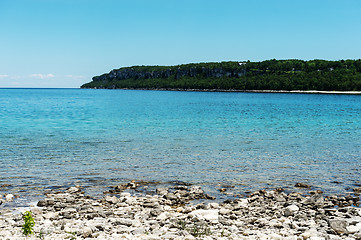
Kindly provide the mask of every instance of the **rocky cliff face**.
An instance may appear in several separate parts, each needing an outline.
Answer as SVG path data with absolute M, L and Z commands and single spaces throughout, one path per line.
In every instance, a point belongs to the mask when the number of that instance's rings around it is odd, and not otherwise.
M 210 78 L 233 77 L 240 77 L 246 74 L 245 70 L 240 68 L 236 69 L 211 68 L 201 67 L 182 68 L 182 67 L 164 69 L 160 70 L 156 70 L 148 71 L 140 70 L 136 67 L 131 68 L 123 68 L 112 70 L 110 73 L 99 76 L 93 77 L 93 81 L 98 81 L 104 82 L 116 80 L 133 79 L 141 79 L 164 78 L 171 78 L 178 79 L 182 77 L 193 77 Z

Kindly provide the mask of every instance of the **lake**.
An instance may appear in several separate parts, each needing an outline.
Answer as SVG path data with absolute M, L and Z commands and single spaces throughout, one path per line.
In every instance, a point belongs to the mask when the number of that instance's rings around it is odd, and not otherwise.
M 163 185 L 179 182 L 201 185 L 206 192 L 221 199 L 226 197 L 217 190 L 223 185 L 232 185 L 228 192 L 243 194 L 251 191 L 281 187 L 288 191 L 295 191 L 294 185 L 298 182 L 306 183 L 328 194 L 345 194 L 361 184 L 361 95 L 255 93 L 225 92 L 197 92 L 121 90 L 67 89 L 0 89 L 0 185 L 9 184 L 0 188 L 0 194 L 11 193 L 20 195 L 17 204 L 39 199 L 47 189 L 60 190 L 73 185 L 81 185 L 87 194 L 99 196 L 111 186 L 135 180 L 148 181 Z

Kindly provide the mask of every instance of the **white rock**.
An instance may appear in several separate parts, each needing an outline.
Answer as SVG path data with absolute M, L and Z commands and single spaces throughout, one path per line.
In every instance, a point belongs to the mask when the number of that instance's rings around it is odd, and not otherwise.
M 159 215 L 158 215 L 156 219 L 160 221 L 164 221 L 164 220 L 168 219 L 168 215 L 164 212 L 163 212 Z
M 64 232 L 73 232 L 77 231 L 77 229 L 70 226 L 65 226 L 64 228 Z
M 269 235 L 269 239 L 274 240 L 281 240 L 284 238 L 280 235 L 275 233 L 273 233 Z
M 132 220 L 132 226 L 135 227 L 139 227 L 143 224 L 138 220 Z
M 336 235 L 331 234 L 327 237 L 329 237 L 329 240 L 341 240 L 341 237 L 340 237 Z
M 191 235 L 187 235 L 182 238 L 184 240 L 192 240 L 197 239 L 193 236 Z
M 232 223 L 238 227 L 242 227 L 246 224 L 242 221 L 236 221 L 238 220 L 235 221 Z
M 71 193 L 79 192 L 80 190 L 80 188 L 76 187 L 71 187 L 67 190 L 66 191 L 66 192 Z
M 172 207 L 167 205 L 163 207 L 164 212 L 165 211 L 169 211 L 172 210 Z
M 166 234 L 162 236 L 162 239 L 174 239 L 179 236 L 174 232 L 167 232 Z
M 82 234 L 84 238 L 90 237 L 92 233 L 92 229 L 89 227 L 84 227 L 83 230 L 83 234 Z
M 291 206 L 287 206 L 284 211 L 284 215 L 287 217 L 289 216 L 293 216 L 299 211 L 299 207 L 295 205 L 289 205 Z
M 44 216 L 45 219 L 48 219 L 53 220 L 57 218 L 59 214 L 54 212 L 47 212 Z
M 232 210 L 224 208 L 220 208 L 219 210 L 219 214 L 226 215 L 227 215 L 232 212 L 230 211 Z
M 123 218 L 119 218 L 115 220 L 121 225 L 124 225 L 129 227 L 133 225 L 133 221 L 130 219 Z
M 131 234 L 137 235 L 141 235 L 145 233 L 146 231 L 146 229 L 142 227 L 138 228 L 137 228 L 131 232 L 133 233 Z
M 206 210 L 200 209 L 198 210 L 193 211 L 189 214 L 193 217 L 198 217 L 196 218 L 201 219 L 209 221 L 213 223 L 218 223 L 219 211 L 220 210 Z
M 351 225 L 351 226 L 346 227 L 347 232 L 352 234 L 357 232 L 361 230 L 359 227 Z
M 114 204 L 119 202 L 119 198 L 115 197 L 117 196 L 112 196 L 106 195 L 104 199 L 106 199 L 104 200 L 110 203 Z
M 239 201 L 238 206 L 243 207 L 247 207 L 248 205 L 248 199 L 239 199 Z
M 209 203 L 208 206 L 209 209 L 219 209 L 220 207 L 218 203 L 212 202 L 213 203 Z
M 281 222 L 276 219 L 272 219 L 272 220 L 268 222 L 268 225 L 274 228 L 282 228 L 282 226 L 283 226 Z
M 125 203 L 127 203 L 129 205 L 135 205 L 133 204 L 137 203 L 137 199 L 133 197 L 126 197 L 125 200 L 126 198 Z
M 307 230 L 303 233 L 301 235 L 302 238 L 306 240 L 307 239 L 311 238 L 312 237 L 318 237 L 318 234 L 317 229 L 311 229 Z
M 12 194 L 7 194 L 5 197 L 6 201 L 10 202 L 14 200 L 14 195 Z

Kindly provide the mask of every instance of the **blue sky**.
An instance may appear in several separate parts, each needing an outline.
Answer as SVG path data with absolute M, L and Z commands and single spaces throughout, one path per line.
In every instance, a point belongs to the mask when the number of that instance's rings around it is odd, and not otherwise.
M 174 65 L 193 62 L 241 61 L 245 60 L 258 61 L 270 59 L 321 59 L 332 60 L 361 58 L 361 1 L 357 0 L 246 0 L 97 0 L 0 0 L 0 87 L 78 87 L 82 84 L 90 81 L 93 76 L 102 74 L 116 68 L 137 65 Z

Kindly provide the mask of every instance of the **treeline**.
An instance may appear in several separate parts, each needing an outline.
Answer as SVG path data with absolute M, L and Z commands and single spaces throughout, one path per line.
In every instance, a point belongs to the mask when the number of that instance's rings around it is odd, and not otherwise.
M 211 89 L 234 90 L 309 90 L 332 91 L 361 91 L 361 60 L 343 60 L 337 61 L 315 60 L 308 61 L 298 60 L 277 60 L 276 59 L 259 62 L 230 62 L 189 64 L 173 66 L 137 66 L 117 69 L 113 70 L 109 73 L 94 77 L 92 82 L 83 85 L 82 88 L 112 88 L 157 89 L 161 88 L 166 89 Z

